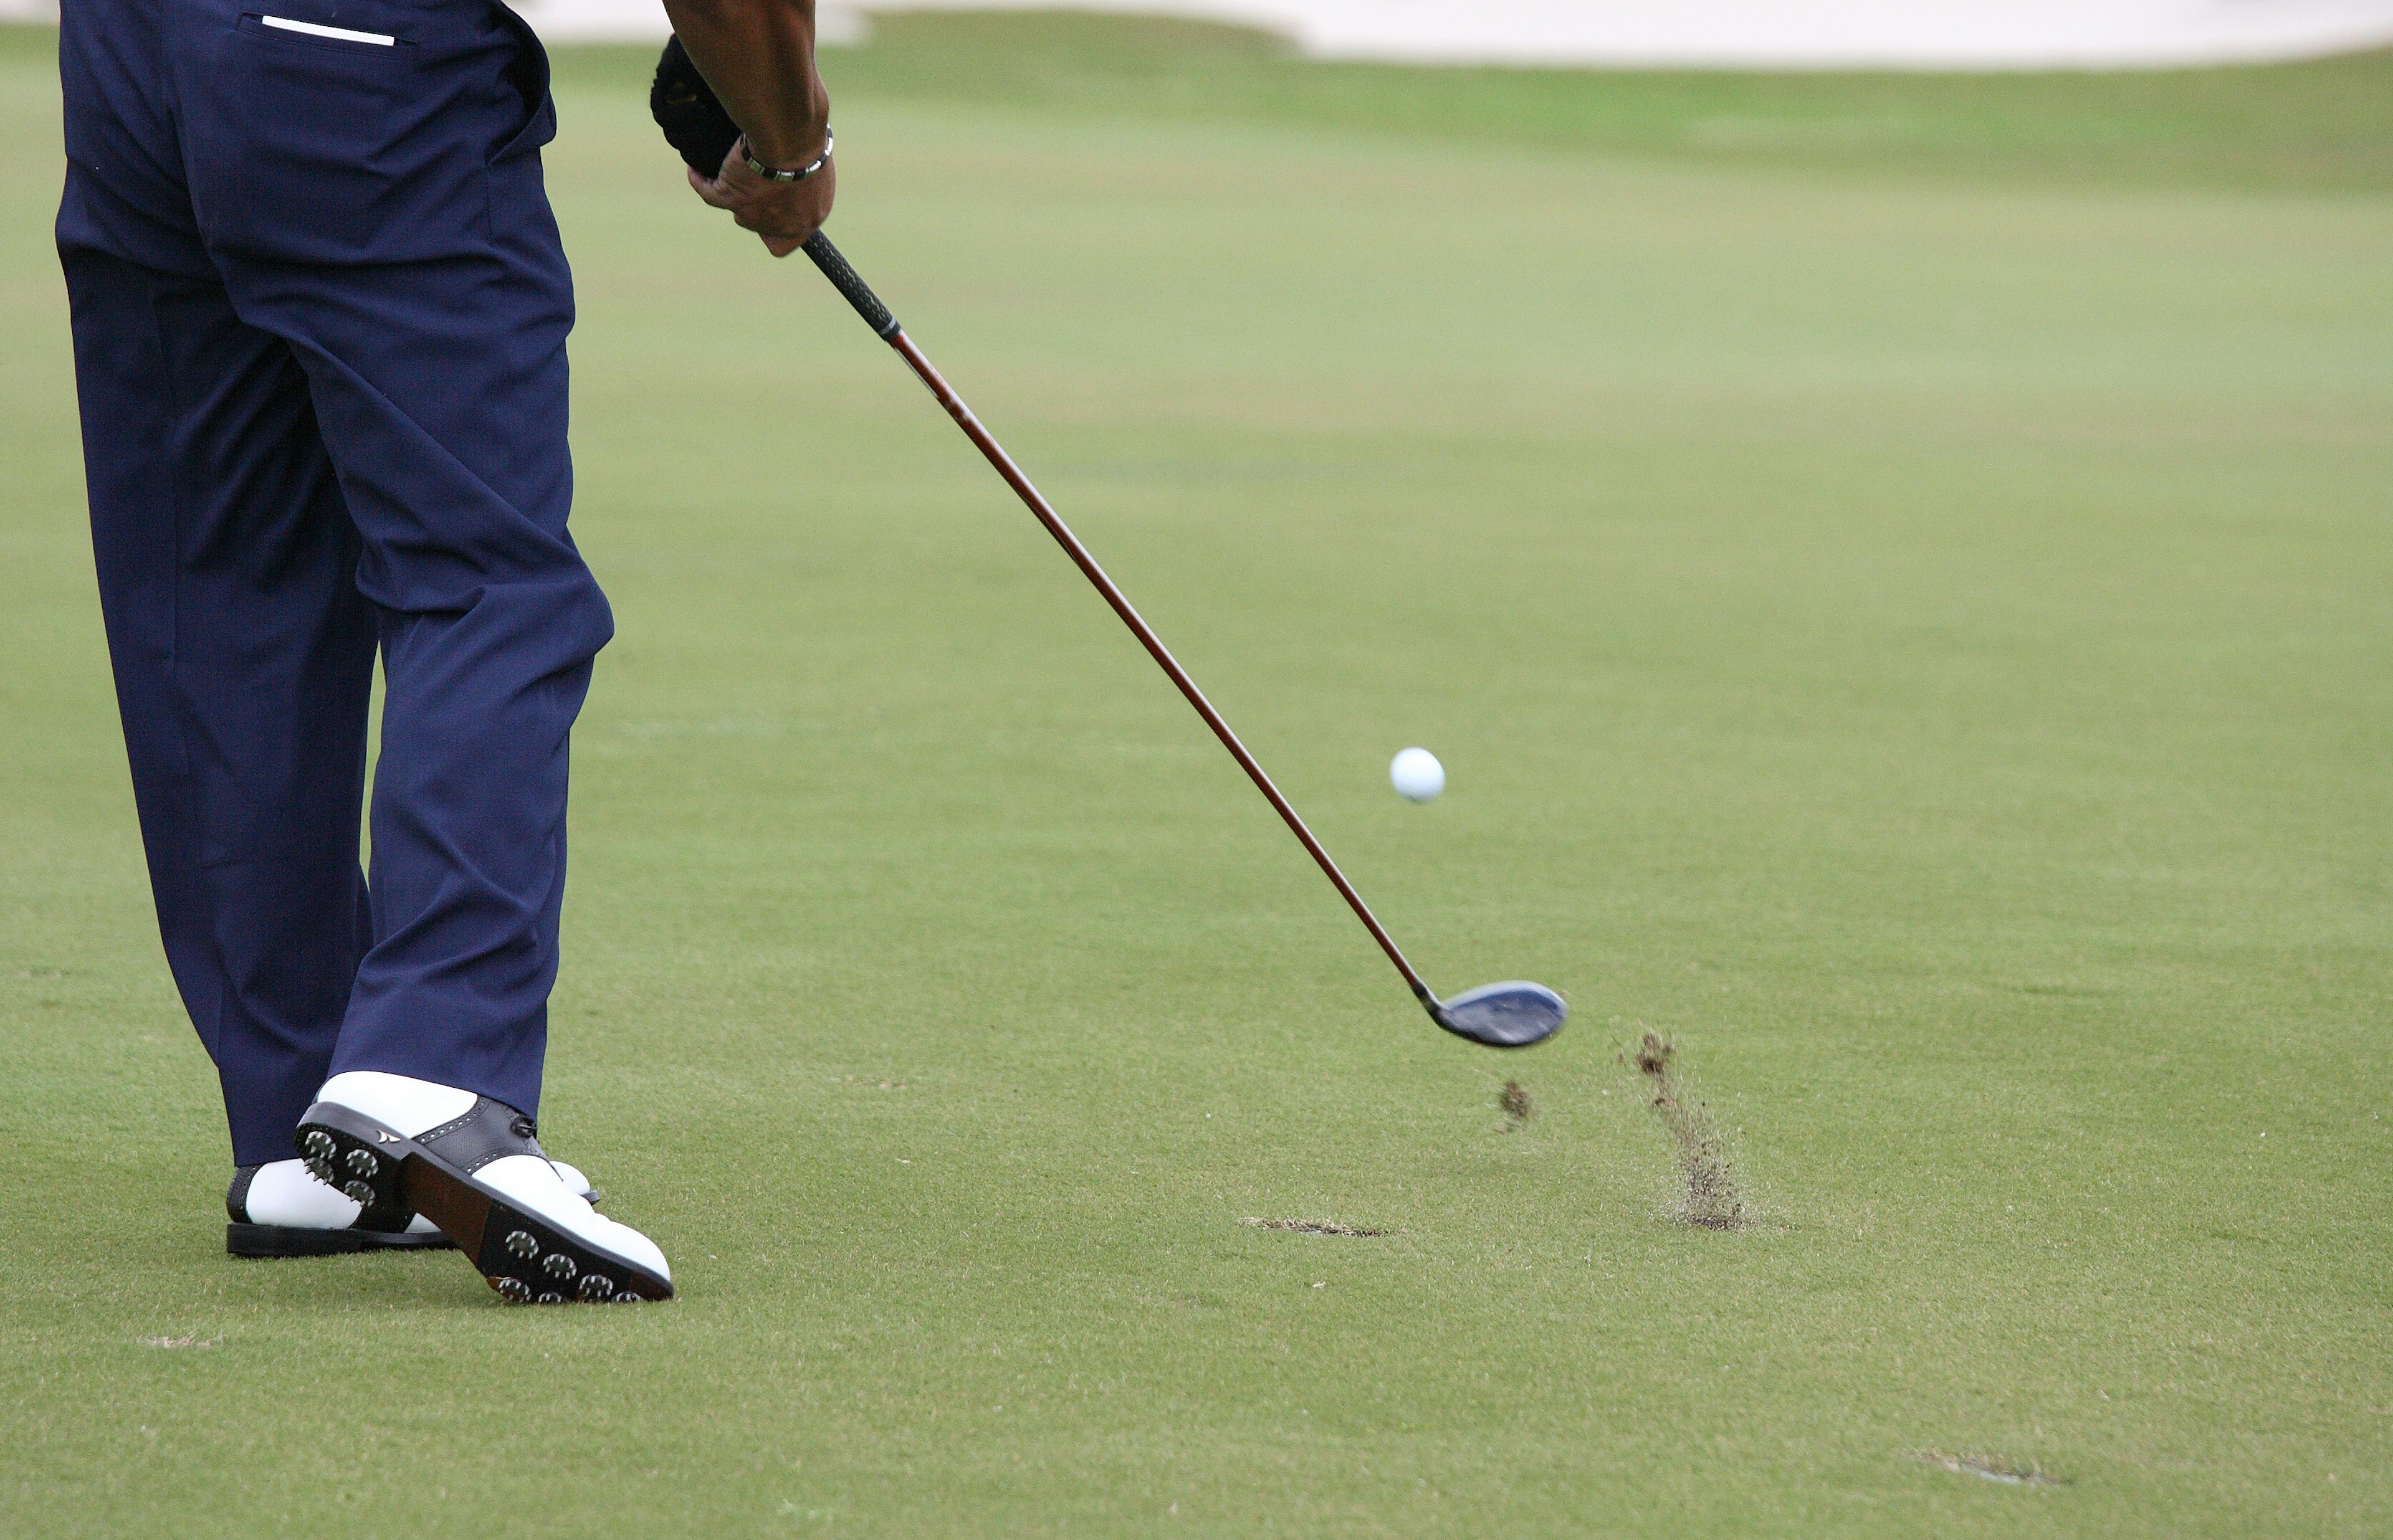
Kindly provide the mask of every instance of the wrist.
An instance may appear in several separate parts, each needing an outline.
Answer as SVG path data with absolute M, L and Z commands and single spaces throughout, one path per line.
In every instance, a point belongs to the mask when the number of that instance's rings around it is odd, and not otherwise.
M 804 181 L 821 172 L 830 162 L 834 147 L 833 134 L 826 122 L 821 128 L 818 150 L 804 159 L 778 159 L 760 150 L 747 135 L 743 134 L 738 148 L 750 171 L 765 180 L 779 183 Z
M 796 111 L 769 113 L 770 121 L 743 135 L 750 155 L 768 167 L 793 168 L 809 163 L 824 151 L 830 130 L 829 99 L 818 85 Z

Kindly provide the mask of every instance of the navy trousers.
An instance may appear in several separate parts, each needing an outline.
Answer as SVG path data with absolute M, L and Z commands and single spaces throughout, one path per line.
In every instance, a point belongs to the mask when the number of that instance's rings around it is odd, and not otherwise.
M 237 1163 L 289 1157 L 294 1122 L 329 1074 L 372 1068 L 466 1088 L 536 1114 L 564 879 L 569 733 L 612 623 L 607 602 L 568 535 L 567 343 L 571 283 L 543 185 L 539 149 L 555 132 L 545 58 L 529 29 L 497 0 L 64 0 L 60 43 L 68 170 L 57 232 L 71 300 L 98 580 L 163 948 L 185 1005 L 220 1075 Z M 359 859 L 370 687 L 378 649 L 387 686 L 366 872 Z

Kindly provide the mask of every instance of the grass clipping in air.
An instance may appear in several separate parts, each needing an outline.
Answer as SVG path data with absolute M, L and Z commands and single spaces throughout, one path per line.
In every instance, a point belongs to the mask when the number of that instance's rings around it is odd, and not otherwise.
M 1634 1065 L 1645 1078 L 1649 1103 L 1674 1142 L 1685 1192 L 1675 1214 L 1681 1222 L 1700 1228 L 1726 1231 L 1744 1228 L 1749 1220 L 1735 1182 L 1724 1138 L 1706 1104 L 1690 1097 L 1683 1076 L 1674 1064 L 1676 1050 L 1667 1040 L 1648 1030 L 1634 1051 Z

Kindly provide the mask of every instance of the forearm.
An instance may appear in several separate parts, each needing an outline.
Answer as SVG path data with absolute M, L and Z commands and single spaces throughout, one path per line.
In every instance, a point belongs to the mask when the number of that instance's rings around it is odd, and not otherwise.
M 816 68 L 814 0 L 664 0 L 666 10 L 686 50 L 745 134 L 752 152 L 765 165 L 801 166 L 822 152 L 828 119 L 828 97 Z

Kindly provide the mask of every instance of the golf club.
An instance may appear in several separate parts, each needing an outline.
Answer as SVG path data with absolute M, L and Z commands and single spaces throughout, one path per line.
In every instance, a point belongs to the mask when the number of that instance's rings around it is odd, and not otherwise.
M 1119 617 L 1275 808 L 1379 944 L 1434 1022 L 1450 1033 L 1491 1048 L 1522 1048 L 1551 1037 L 1565 1022 L 1568 1008 L 1559 993 L 1531 981 L 1507 981 L 1484 985 L 1443 1000 L 1434 994 L 1294 808 L 1206 696 L 1057 513 L 898 324 L 896 319 L 823 232 L 818 229 L 801 248 L 877 335 L 892 346 Z M 738 137 L 738 130 L 674 39 L 668 45 L 652 94 L 652 108 L 670 142 L 700 175 L 713 176 Z

